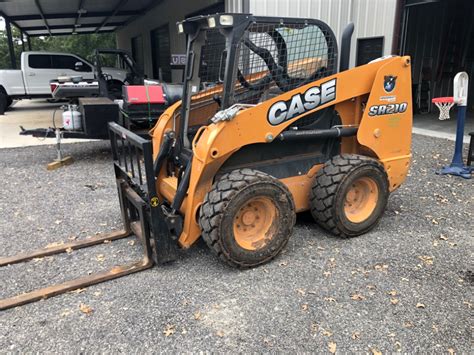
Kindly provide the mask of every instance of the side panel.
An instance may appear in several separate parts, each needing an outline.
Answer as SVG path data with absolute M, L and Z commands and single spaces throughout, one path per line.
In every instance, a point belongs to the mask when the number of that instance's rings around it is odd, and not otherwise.
M 381 67 L 375 78 L 359 129 L 357 138 L 360 144 L 369 148 L 374 152 L 384 165 L 390 180 L 390 191 L 396 190 L 404 180 L 407 174 L 411 158 L 412 114 L 411 70 L 409 57 L 403 57 L 396 61 L 391 61 Z
M 22 65 L 25 83 L 26 93 L 32 95 L 44 95 L 51 94 L 51 90 L 49 84 L 50 80 L 55 79 L 62 73 L 49 67 L 50 68 L 31 68 L 29 65 L 30 57 L 33 55 L 39 55 L 35 53 L 26 53 L 22 58 Z M 44 56 L 51 56 L 47 53 L 44 53 Z M 46 62 L 46 60 L 42 60 L 41 62 Z
M 50 81 L 56 79 L 60 76 L 81 76 L 85 79 L 90 79 L 94 78 L 94 74 L 93 69 L 86 62 L 74 55 L 66 53 L 50 53 L 33 52 L 22 55 L 22 67 L 24 72 L 25 84 L 27 93 L 33 95 L 47 95 L 51 94 Z M 83 67 L 88 70 L 82 71 L 75 71 L 75 62 L 83 62 Z M 31 66 L 34 61 L 34 67 Z
M 49 81 L 58 77 L 58 73 L 50 68 L 31 68 L 29 64 L 30 60 L 31 53 L 26 53 L 22 58 L 22 63 L 23 73 L 25 80 L 25 84 L 26 92 L 31 95 L 44 95 L 52 92 L 49 85 Z M 46 52 L 44 55 L 48 55 L 50 57 Z
M 313 167 L 305 174 L 300 176 L 296 176 L 283 179 L 280 180 L 287 186 L 293 197 L 297 213 L 305 211 L 310 209 L 308 196 L 310 195 L 311 188 L 314 177 L 323 164 L 318 164 Z
M 21 70 L 0 70 L 0 85 L 4 88 L 8 95 L 25 95 L 25 89 L 23 79 L 23 75 Z

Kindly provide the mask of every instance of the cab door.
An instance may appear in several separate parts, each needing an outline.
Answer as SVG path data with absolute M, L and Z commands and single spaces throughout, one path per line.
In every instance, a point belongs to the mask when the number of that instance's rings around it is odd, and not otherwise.
M 25 58 L 26 63 L 23 68 L 26 93 L 32 95 L 47 95 L 51 93 L 50 84 L 49 85 L 50 80 L 58 77 L 57 71 L 52 68 L 52 59 L 50 54 L 43 54 L 38 53 L 34 54 L 28 54 Z

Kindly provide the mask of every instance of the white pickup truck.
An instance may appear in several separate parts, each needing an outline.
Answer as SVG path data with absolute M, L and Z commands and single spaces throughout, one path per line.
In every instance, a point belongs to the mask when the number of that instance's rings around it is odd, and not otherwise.
M 51 92 L 50 81 L 62 76 L 80 76 L 86 79 L 94 79 L 94 65 L 77 55 L 66 53 L 40 52 L 23 52 L 21 55 L 21 70 L 0 70 L 0 106 L 4 106 L 4 111 L 16 99 L 45 98 L 51 97 Z M 105 67 L 101 70 L 120 85 L 125 81 L 128 73 L 127 69 L 123 68 L 117 68 Z

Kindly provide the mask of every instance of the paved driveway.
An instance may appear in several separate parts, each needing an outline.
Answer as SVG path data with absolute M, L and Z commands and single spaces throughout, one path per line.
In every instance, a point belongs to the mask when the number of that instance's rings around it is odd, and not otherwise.
M 19 136 L 20 126 L 22 126 L 26 129 L 43 128 L 53 127 L 53 114 L 54 116 L 54 121 L 57 126 L 62 126 L 62 111 L 59 106 L 66 104 L 64 102 L 58 103 L 50 103 L 43 99 L 37 99 L 33 100 L 29 100 L 15 101 L 10 109 L 2 116 L 0 116 L 0 148 L 21 147 L 39 145 L 48 145 L 56 143 L 54 138 L 42 139 L 29 136 Z M 81 140 L 75 139 L 67 139 L 63 140 L 63 144 L 81 142 Z

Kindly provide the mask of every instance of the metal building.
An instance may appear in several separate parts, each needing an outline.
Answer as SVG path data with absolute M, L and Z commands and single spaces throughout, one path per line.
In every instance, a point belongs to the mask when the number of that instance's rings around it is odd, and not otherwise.
M 151 76 L 158 77 L 161 63 L 161 73 L 164 80 L 179 81 L 181 75 L 166 64 L 165 53 L 175 55 L 184 54 L 185 48 L 184 38 L 178 36 L 175 25 L 176 21 L 188 17 L 200 14 L 208 14 L 218 12 L 244 12 L 264 16 L 316 18 L 328 23 L 335 33 L 336 38 L 340 39 L 342 32 L 347 24 L 354 22 L 355 28 L 350 61 L 351 66 L 363 64 L 374 58 L 392 53 L 392 47 L 397 0 L 224 0 L 206 0 L 180 1 L 165 0 L 138 20 L 117 31 L 118 46 L 136 52 L 135 58 L 143 64 L 145 72 Z M 169 57 L 176 62 L 177 56 Z M 173 5 L 180 2 L 180 6 Z
M 431 97 L 452 96 L 452 79 L 459 70 L 466 70 L 474 79 L 474 20 L 474 1 L 470 0 L 217 0 L 198 0 L 190 1 L 164 0 L 145 15 L 117 32 L 118 46 L 131 50 L 139 62 L 143 62 L 144 69 L 149 76 L 160 77 L 165 80 L 180 81 L 182 71 L 178 61 L 185 50 L 185 39 L 177 35 L 175 21 L 191 16 L 219 12 L 244 12 L 264 16 L 317 18 L 329 24 L 339 40 L 346 25 L 351 22 L 356 24 L 351 47 L 350 66 L 362 65 L 378 57 L 393 54 L 411 55 L 413 63 L 413 94 L 416 112 L 426 113 L 432 111 Z M 471 88 L 470 103 L 474 102 Z
M 392 46 L 397 0 L 268 0 L 250 0 L 242 2 L 234 0 L 229 0 L 227 6 L 229 11 L 241 12 L 248 12 L 255 15 L 283 17 L 302 17 L 319 19 L 327 23 L 335 32 L 336 38 L 340 39 L 346 25 L 353 21 L 355 27 L 351 51 L 350 65 L 365 64 L 367 55 L 371 59 L 375 56 L 392 54 Z

